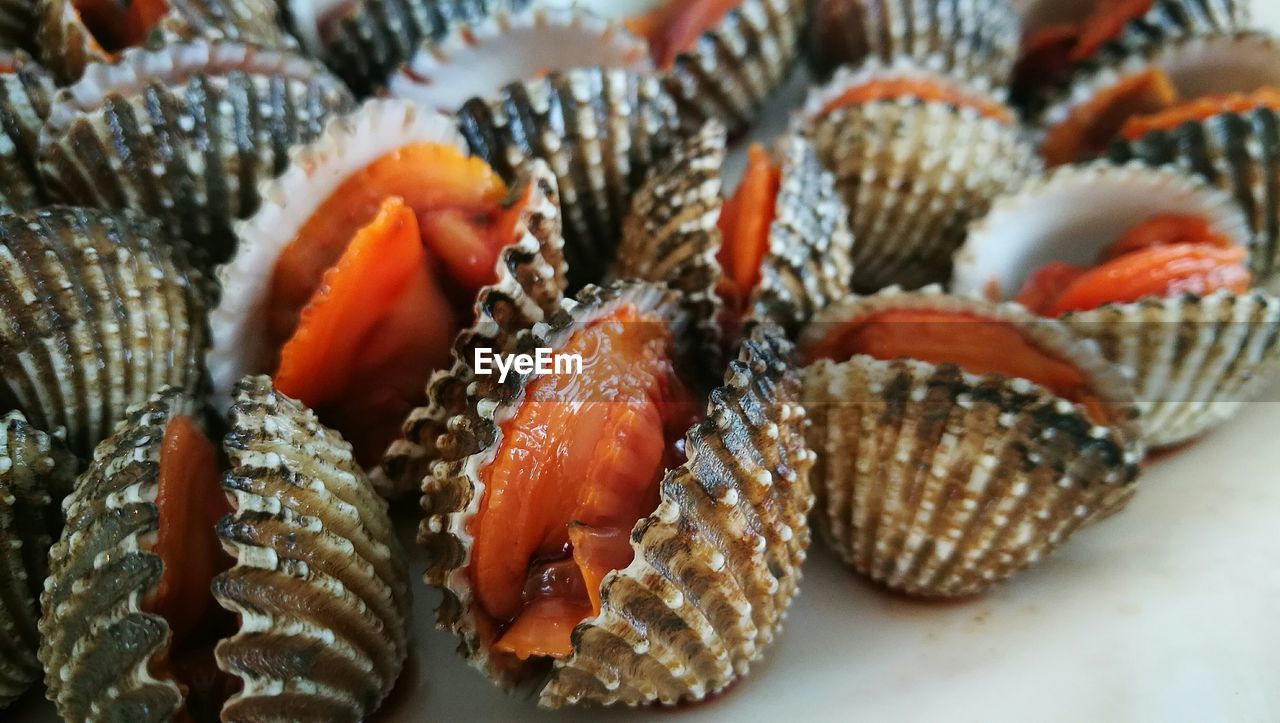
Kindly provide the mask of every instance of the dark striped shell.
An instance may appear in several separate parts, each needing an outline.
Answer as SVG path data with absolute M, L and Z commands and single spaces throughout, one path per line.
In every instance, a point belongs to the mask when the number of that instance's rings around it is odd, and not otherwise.
M 0 74 L 0 178 L 4 179 L 0 191 L 0 212 L 7 213 L 32 209 L 44 204 L 44 194 L 37 170 L 37 155 L 40 130 L 49 112 L 50 99 L 54 92 L 54 85 L 47 72 L 20 52 L 12 53 L 0 51 L 0 64 L 13 67 L 12 71 Z
M 221 606 L 239 615 L 239 632 L 217 643 L 218 667 L 242 680 L 244 686 L 223 706 L 222 720 L 288 720 L 359 721 L 373 714 L 394 685 L 407 655 L 410 606 L 406 561 L 388 517 L 387 506 L 372 487 L 339 434 L 322 427 L 313 413 L 296 401 L 276 392 L 267 376 L 247 377 L 236 389 L 225 446 L 232 467 L 222 483 L 237 510 L 218 525 L 218 534 L 237 564 L 213 580 L 213 592 Z
M 620 238 L 623 220 L 635 192 L 654 163 L 670 151 L 677 137 L 679 120 L 674 102 L 661 88 L 657 79 L 620 71 L 595 68 L 554 72 L 543 79 L 508 85 L 495 99 L 472 98 L 459 111 L 458 124 L 472 151 L 492 166 L 510 185 L 538 158 L 545 160 L 556 176 L 562 205 L 570 286 L 574 288 L 603 279 L 613 261 Z
M 288 48 L 296 45 L 280 24 L 275 0 L 165 0 L 168 11 L 155 22 L 142 46 L 153 47 L 162 44 L 195 40 L 242 42 L 266 48 Z M 39 23 L 37 43 L 41 51 L 40 59 L 63 84 L 76 81 L 90 64 L 115 61 L 112 54 L 105 51 L 77 12 L 74 0 L 34 0 Z
M 36 33 L 38 25 L 36 14 L 35 0 L 0 0 L 0 47 L 21 49 L 34 52 L 36 48 Z
M 11 412 L 0 418 L 0 710 L 8 705 L 43 675 L 36 653 L 38 643 L 39 597 L 48 566 L 48 551 L 62 526 L 61 501 L 74 484 L 78 463 L 58 439 L 32 427 L 19 412 Z
M 1016 326 L 1038 346 L 1076 364 L 1113 418 L 1109 426 L 1094 424 L 1080 407 L 1026 380 L 994 375 L 972 376 L 953 364 L 938 365 L 907 359 L 884 361 L 861 355 L 843 361 L 820 360 L 804 369 L 803 403 L 809 414 L 808 443 L 819 455 L 811 477 L 817 499 L 814 523 L 824 540 L 849 566 L 893 589 L 918 596 L 963 596 L 984 592 L 1023 568 L 1040 561 L 1086 524 L 1117 512 L 1132 498 L 1144 451 L 1134 420 L 1137 416 L 1131 388 L 1089 342 L 1081 342 L 1054 320 L 1038 320 L 1020 307 L 945 296 L 935 287 L 911 294 L 891 289 L 829 308 L 802 336 L 801 349 L 813 346 L 835 327 L 890 309 L 963 312 Z
M 606 576 L 601 587 L 602 611 L 576 626 L 571 655 L 550 666 L 528 666 L 492 655 L 480 638 L 467 564 L 472 538 L 467 525 L 480 506 L 483 484 L 476 475 L 501 443 L 497 423 L 517 406 L 528 377 L 480 383 L 450 423 L 441 444 L 444 456 L 424 485 L 423 508 L 428 511 L 419 533 L 428 554 L 427 581 L 446 591 L 439 613 L 441 625 L 462 636 L 461 653 L 504 688 L 531 680 L 538 686 L 539 705 L 552 708 L 585 702 L 630 705 L 700 700 L 724 689 L 750 669 L 776 639 L 790 601 L 796 592 L 809 540 L 806 517 L 812 502 L 807 479 L 814 455 L 803 444 L 804 410 L 796 403 L 799 382 L 787 363 L 791 349 L 774 326 L 761 326 L 744 343 L 740 358 L 731 364 L 722 387 L 712 393 L 705 421 L 693 426 L 686 437 L 689 462 L 665 474 L 658 509 L 635 525 L 631 538 L 636 558 L 629 566 Z M 685 327 L 675 293 L 645 283 L 625 283 L 604 289 L 589 287 L 547 326 L 526 331 L 523 344 L 556 348 L 577 328 L 625 303 L 669 317 L 677 340 Z
M 117 64 L 92 64 L 78 83 L 57 93 L 42 140 L 40 167 L 52 196 L 65 201 L 107 208 L 137 208 L 157 217 L 171 234 L 200 248 L 206 262 L 215 263 L 228 259 L 236 244 L 231 222 L 250 215 L 260 203 L 256 184 L 281 172 L 287 164 L 289 147 L 318 137 L 328 117 L 351 109 L 354 102 L 346 87 L 316 64 L 294 54 L 237 44 L 198 41 L 151 50 L 128 50 Z
M 1280 269 L 1280 113 L 1270 108 L 1258 108 L 1246 113 L 1224 113 L 1202 121 L 1186 122 L 1174 129 L 1154 131 L 1136 141 L 1116 140 L 1109 156 L 1114 162 L 1123 163 L 1136 159 L 1153 166 L 1171 165 L 1198 176 L 1232 194 L 1245 211 L 1254 234 L 1250 268 L 1263 283 L 1273 278 Z
M 0 401 L 21 410 L 38 429 L 64 430 L 69 448 L 85 458 L 125 415 L 125 410 L 168 384 L 194 390 L 203 384 L 203 354 L 206 343 L 204 281 L 157 223 L 132 213 L 58 207 L 0 218 Z
M 1018 53 L 1021 28 L 1018 15 L 1010 0 L 814 0 L 809 55 L 814 69 L 825 76 L 841 65 L 859 65 L 868 57 L 876 57 L 887 64 L 900 56 L 910 57 L 921 64 L 972 79 L 985 79 L 997 87 L 1008 83 Z

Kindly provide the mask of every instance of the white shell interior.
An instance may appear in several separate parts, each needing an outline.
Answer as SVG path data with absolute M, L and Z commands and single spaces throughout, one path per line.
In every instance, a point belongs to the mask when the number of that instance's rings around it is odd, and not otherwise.
M 1249 235 L 1246 219 L 1228 196 L 1174 171 L 1144 169 L 1135 166 L 1115 167 L 1097 164 L 1083 167 L 1065 167 L 1014 195 L 999 200 L 988 216 L 972 225 L 965 245 L 956 254 L 952 289 L 955 293 L 986 295 L 990 283 L 994 281 L 1003 300 L 1015 296 L 1032 271 L 1057 260 L 1087 266 L 1096 264 L 1098 254 L 1136 224 L 1162 213 L 1202 215 L 1210 219 L 1213 230 L 1247 246 Z
M 539 9 L 514 15 L 498 13 L 476 27 L 458 28 L 438 44 L 425 43 L 406 64 L 391 76 L 387 85 L 390 95 L 409 99 L 445 112 L 454 112 L 473 96 L 487 97 L 495 94 L 505 85 L 530 78 L 542 71 L 597 66 L 647 72 L 652 69 L 647 43 L 617 24 L 582 12 Z
M 668 0 L 548 0 L 545 4 L 550 7 L 557 8 L 575 8 L 587 11 L 599 17 L 611 20 L 621 20 L 642 15 L 665 4 Z

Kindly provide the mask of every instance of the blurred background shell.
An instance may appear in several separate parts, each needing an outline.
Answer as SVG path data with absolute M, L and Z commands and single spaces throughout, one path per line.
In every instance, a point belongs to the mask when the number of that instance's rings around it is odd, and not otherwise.
M 65 431 L 67 446 L 85 458 L 125 415 L 126 409 L 168 385 L 194 391 L 204 385 L 203 354 L 207 339 L 204 278 L 188 264 L 184 250 L 162 231 L 158 223 L 134 213 L 55 207 L 18 215 L 0 216 L 0 377 L 0 402 L 22 411 L 37 429 Z

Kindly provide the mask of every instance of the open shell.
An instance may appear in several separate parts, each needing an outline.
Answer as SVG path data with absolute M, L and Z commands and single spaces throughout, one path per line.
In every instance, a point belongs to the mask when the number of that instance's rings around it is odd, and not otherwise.
M 458 113 L 458 124 L 473 154 L 482 158 L 511 184 L 539 158 L 545 161 L 557 178 L 565 225 L 565 252 L 571 288 L 602 280 L 615 257 L 624 217 L 630 207 L 631 198 L 657 160 L 670 152 L 678 136 L 680 120 L 674 103 L 655 78 L 613 69 L 592 68 L 553 72 L 543 79 L 507 85 L 496 97 L 470 99 Z
M 983 116 L 971 108 L 911 99 L 875 102 L 838 108 L 824 114 L 822 108 L 846 90 L 874 79 L 921 78 L 957 89 L 992 104 L 1000 104 L 998 96 L 987 93 L 982 87 L 899 62 L 887 67 L 873 59 L 858 70 L 841 70 L 829 85 L 812 93 L 798 120 L 812 139 L 821 164 L 830 170 L 849 210 L 849 225 L 857 241 L 854 250 L 854 288 L 870 292 L 894 284 L 912 288 L 949 279 L 952 255 L 963 242 L 966 224 L 984 213 L 995 197 L 1016 186 L 1040 167 L 1038 158 L 1016 121 L 1007 122 Z
M 203 356 L 206 339 L 203 278 L 188 265 L 183 255 L 156 223 L 131 213 L 57 207 L 0 218 L 0 399 L 21 410 L 36 428 L 65 431 L 69 447 L 85 458 L 124 416 L 127 409 L 168 384 L 194 391 L 203 384 Z
M 397 677 L 406 653 L 408 598 L 405 561 L 392 532 L 386 509 L 352 459 L 350 447 L 294 401 L 276 393 L 265 378 L 253 378 L 239 386 L 225 448 L 233 466 L 221 484 L 237 510 L 219 523 L 218 534 L 235 565 L 214 579 L 211 593 L 223 607 L 239 616 L 236 634 L 218 643 L 215 653 L 220 669 L 241 679 L 243 686 L 222 708 L 225 719 L 278 721 L 308 710 L 324 720 L 360 720 L 375 710 Z M 178 390 L 168 388 L 137 408 L 98 449 L 66 506 L 67 526 L 50 554 L 50 576 L 44 586 L 41 651 L 49 694 L 68 721 L 118 716 L 124 720 L 168 720 L 184 709 L 184 694 L 173 678 L 152 673 L 171 640 L 167 621 L 144 609 L 144 600 L 159 585 L 165 562 L 150 549 L 160 521 L 156 500 L 161 452 L 167 423 L 177 415 L 199 416 L 195 400 Z
M 908 359 L 883 361 L 860 355 L 839 363 L 823 359 L 805 368 L 803 402 L 812 420 L 807 439 L 819 456 L 811 477 L 817 500 L 814 521 L 822 537 L 848 564 L 890 588 L 920 596 L 960 596 L 982 593 L 1021 569 L 1044 558 L 1082 526 L 1120 510 L 1132 495 L 1143 450 L 1133 423 L 1132 390 L 1090 343 L 1078 341 L 1058 322 L 1037 319 L 1019 307 L 944 296 L 933 288 L 909 294 L 892 289 L 830 308 L 802 337 L 801 347 L 816 343 L 834 326 L 889 309 L 965 311 L 1014 325 L 1056 356 L 1076 363 L 1116 420 L 1112 426 L 1095 426 L 1079 407 L 1025 380 L 967 374 L 952 364 L 936 365 Z
M 923 66 L 973 79 L 982 78 L 999 87 L 1008 83 L 1018 52 L 1020 39 L 1019 17 L 1010 0 L 892 0 L 885 2 L 866 0 L 815 0 L 812 12 L 810 59 L 817 72 L 826 75 L 840 65 L 859 65 L 868 57 L 876 57 L 886 64 L 901 56 L 910 57 Z
M 54 198 L 106 208 L 138 208 L 160 219 L 171 234 L 202 248 L 212 263 L 226 260 L 236 247 L 231 223 L 254 212 L 260 203 L 257 183 L 284 170 L 289 147 L 317 137 L 329 116 L 351 109 L 354 99 L 338 80 L 312 62 L 294 54 L 236 44 L 198 41 L 151 50 L 128 50 L 117 64 L 92 64 L 79 82 L 58 92 L 42 137 L 41 170 Z
M 685 439 L 689 462 L 668 472 L 661 484 L 661 505 L 632 530 L 633 563 L 603 579 L 601 613 L 577 625 L 572 655 L 554 663 L 547 678 L 537 681 L 540 706 L 554 707 L 582 702 L 634 704 L 698 700 L 721 690 L 744 673 L 776 637 L 790 599 L 794 596 L 809 538 L 806 516 L 812 501 L 806 475 L 814 457 L 803 445 L 804 412 L 795 402 L 799 385 L 786 360 L 791 350 L 774 327 L 761 327 L 745 342 L 740 360 L 731 364 L 723 387 L 712 394 L 706 420 L 694 426 Z M 484 489 L 477 472 L 492 456 L 502 436 L 497 424 L 519 404 L 525 378 L 504 385 L 491 384 L 471 398 L 468 411 L 451 421 L 450 455 L 424 486 L 424 508 L 429 512 L 419 532 L 429 554 L 428 581 L 446 589 L 439 615 L 442 625 L 460 634 L 467 659 L 505 687 L 539 677 L 542 671 L 493 657 L 478 636 L 467 564 L 471 537 L 466 524 L 477 513 Z M 649 284 L 626 284 L 602 290 L 591 287 L 547 327 L 528 330 L 530 344 L 557 348 L 579 324 L 608 313 L 621 302 L 677 315 L 675 294 Z
M 250 44 L 265 48 L 290 48 L 296 45 L 280 25 L 276 3 L 272 0 L 166 0 L 168 11 L 156 21 L 142 45 L 152 47 L 161 44 L 203 39 L 209 41 L 227 41 Z M 76 81 L 90 64 L 114 62 L 117 58 L 103 49 L 79 15 L 74 0 L 35 0 L 39 22 L 38 45 L 41 50 L 41 59 L 64 84 Z
M 715 289 L 723 274 L 716 256 L 723 241 L 717 225 L 723 202 L 721 171 L 725 154 L 724 127 L 713 120 L 654 169 L 634 197 L 624 227 L 614 277 L 661 282 L 682 292 L 682 301 L 693 306 L 693 315 L 710 352 L 719 346 L 722 301 Z M 781 170 L 781 181 L 769 234 L 769 246 L 761 262 L 761 279 L 747 300 L 744 316 L 748 322 L 773 321 L 792 334 L 818 310 L 848 295 L 852 276 L 852 249 L 854 240 L 847 227 L 847 215 L 831 175 L 820 166 L 811 144 L 801 136 L 789 133 L 776 141 L 773 155 Z
M 13 67 L 13 71 L 0 74 L 0 177 L 5 180 L 0 192 L 0 212 L 7 213 L 28 210 L 44 204 L 44 194 L 37 170 L 37 153 L 40 129 L 49 112 L 50 98 L 54 92 L 54 84 L 47 72 L 28 58 L 25 53 L 0 51 L 0 64 Z
M 36 655 L 38 645 L 39 595 L 47 570 L 48 551 L 62 524 L 61 500 L 72 489 L 79 463 L 57 438 L 33 428 L 16 410 L 0 417 L 0 572 L 0 664 L 0 709 L 4 708 L 42 676 L 42 670 Z
M 621 26 L 576 9 L 533 8 L 516 13 L 497 10 L 477 25 L 458 23 L 439 43 L 425 39 L 412 57 L 391 76 L 386 88 L 391 96 L 406 98 L 444 112 L 454 112 L 472 97 L 489 97 L 499 92 L 502 87 L 546 71 L 585 67 L 616 68 L 638 72 L 651 71 L 647 44 Z
M 1258 108 L 1245 113 L 1224 113 L 1202 121 L 1187 122 L 1174 129 L 1154 131 L 1135 141 L 1116 140 L 1108 157 L 1114 162 L 1123 163 L 1136 159 L 1153 166 L 1169 165 L 1200 176 L 1210 183 L 1231 193 L 1247 214 L 1254 236 L 1250 265 L 1257 278 L 1266 282 L 1272 281 L 1280 270 L 1280 112 L 1267 108 Z
M 1067 314 L 1062 320 L 1076 335 L 1096 340 L 1107 358 L 1129 371 L 1136 387 L 1144 437 L 1151 446 L 1162 446 L 1190 439 L 1221 422 L 1263 391 L 1270 375 L 1280 364 L 1280 300 L 1260 291 L 1237 297 L 1224 292 L 1204 297 L 1150 298 Z M 971 294 L 987 293 L 993 280 L 1002 298 L 1015 295 L 1026 274 L 1052 260 L 1089 264 L 1107 246 L 1136 223 L 1161 213 L 1203 215 L 1215 232 L 1246 246 L 1251 238 L 1244 216 L 1228 195 L 1174 169 L 1150 169 L 1137 164 L 1118 166 L 1098 162 L 1087 166 L 1065 167 L 998 201 L 988 217 L 975 223 L 965 246 L 958 255 L 953 291 Z

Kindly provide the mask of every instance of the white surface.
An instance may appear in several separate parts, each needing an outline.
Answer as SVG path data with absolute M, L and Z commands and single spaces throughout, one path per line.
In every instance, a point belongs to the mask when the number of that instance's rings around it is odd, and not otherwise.
M 1080 533 L 1058 554 L 984 598 L 954 603 L 922 603 L 895 597 L 861 581 L 816 544 L 783 637 L 748 677 L 716 701 L 679 709 L 538 711 L 530 700 L 503 695 L 455 654 L 456 639 L 433 628 L 437 594 L 417 584 L 414 604 L 415 651 L 392 699 L 374 719 L 382 721 L 623 721 L 652 720 L 814 723 L 829 721 L 1094 721 L 1280 721 L 1280 432 L 1280 401 L 1250 403 L 1236 420 L 1195 445 L 1154 461 L 1141 482 L 1142 488 L 1127 511 Z M 40 721 L 56 719 L 36 691 L 5 720 Z M 1258 0 L 1257 16 L 1280 29 L 1280 0 Z M 785 112 L 776 112 L 759 135 L 764 139 L 785 127 Z M 414 509 L 407 509 L 401 527 L 411 551 Z M 791 86 L 784 94 L 792 107 L 803 96 L 803 88 Z M 1280 400 L 1279 387 L 1266 399 Z

